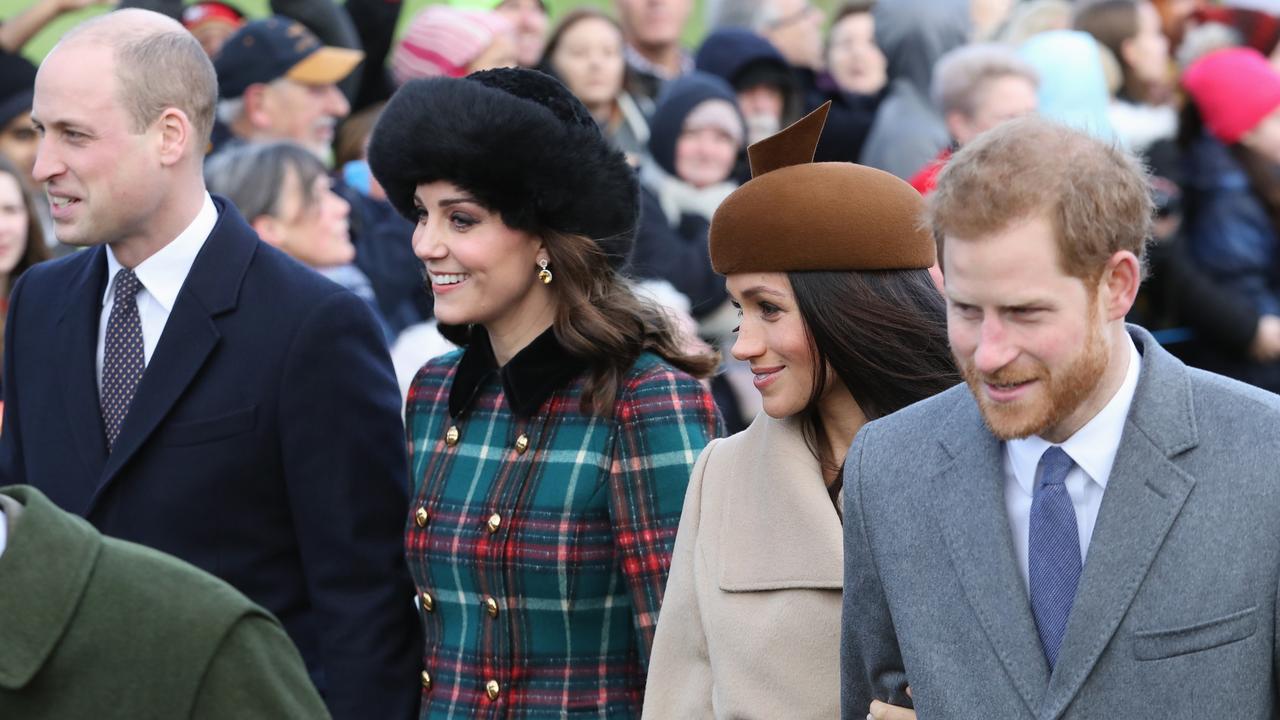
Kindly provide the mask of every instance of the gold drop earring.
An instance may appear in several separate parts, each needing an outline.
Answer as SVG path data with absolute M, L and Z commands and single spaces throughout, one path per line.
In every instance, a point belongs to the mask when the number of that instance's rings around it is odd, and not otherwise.
M 549 262 L 545 257 L 538 260 L 538 264 L 541 269 L 538 273 L 539 280 L 545 285 L 550 285 L 554 277 L 548 268 Z

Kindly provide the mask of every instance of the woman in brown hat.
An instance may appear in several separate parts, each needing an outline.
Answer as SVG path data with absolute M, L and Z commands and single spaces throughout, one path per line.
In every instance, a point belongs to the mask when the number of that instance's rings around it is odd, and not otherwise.
M 710 254 L 742 316 L 733 355 L 750 363 L 765 412 L 745 431 L 707 446 L 694 469 L 685 502 L 649 670 L 644 711 L 645 718 L 728 717 L 830 718 L 839 716 L 839 648 L 842 577 L 842 530 L 839 512 L 840 468 L 847 448 L 861 425 L 958 383 L 947 341 L 944 302 L 927 273 L 935 258 L 934 242 L 920 223 L 923 199 L 909 185 L 887 173 L 853 164 L 810 162 L 827 113 L 824 106 L 788 129 L 749 148 L 754 178 L 731 195 L 714 215 L 710 232 Z

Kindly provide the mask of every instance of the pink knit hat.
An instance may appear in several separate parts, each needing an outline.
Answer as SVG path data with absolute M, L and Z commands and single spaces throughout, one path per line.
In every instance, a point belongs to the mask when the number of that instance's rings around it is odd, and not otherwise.
M 460 9 L 444 5 L 433 5 L 420 12 L 411 22 L 405 34 L 392 53 L 390 65 L 392 75 L 398 85 L 413 79 L 440 76 L 458 78 L 468 74 L 468 66 L 486 50 L 500 34 L 511 33 L 514 29 L 509 21 L 494 12 Z
M 1226 144 L 1236 144 L 1280 105 L 1280 77 L 1262 54 L 1253 48 L 1235 47 L 1213 52 L 1194 62 L 1183 74 L 1182 83 L 1193 98 L 1207 128 L 1212 135 Z

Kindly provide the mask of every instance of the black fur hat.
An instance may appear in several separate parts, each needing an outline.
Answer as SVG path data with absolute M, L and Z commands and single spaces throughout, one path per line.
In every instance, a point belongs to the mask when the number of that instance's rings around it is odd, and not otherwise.
M 585 235 L 597 241 L 617 268 L 629 254 L 638 213 L 638 187 L 635 172 L 608 142 L 585 107 L 560 82 L 541 72 L 525 69 L 500 69 L 477 72 L 461 79 L 435 78 L 410 81 L 400 88 L 387 105 L 373 131 L 368 152 L 370 168 L 399 212 L 414 220 L 413 194 L 420 183 L 444 180 L 457 185 L 500 214 L 507 226 L 531 232 L 547 229 Z

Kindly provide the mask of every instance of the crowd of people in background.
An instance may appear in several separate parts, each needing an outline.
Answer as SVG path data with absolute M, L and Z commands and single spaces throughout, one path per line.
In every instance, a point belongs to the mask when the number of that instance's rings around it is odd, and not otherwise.
M 1207 112 L 1239 113 L 1243 100 L 1230 93 L 1197 93 L 1183 78 L 1199 58 L 1230 47 L 1250 48 L 1274 63 L 1280 10 L 1256 3 L 1027 0 L 851 1 L 827 11 L 799 0 L 721 0 L 705 6 L 705 35 L 694 49 L 682 45 L 694 9 L 688 0 L 647 3 L 619 0 L 613 12 L 580 7 L 553 19 L 540 0 L 431 5 L 401 24 L 399 3 L 295 1 L 273 4 L 274 17 L 255 21 L 227 2 L 131 2 L 178 18 L 216 61 L 221 97 L 211 159 L 241 143 L 286 142 L 306 148 L 324 164 L 335 194 L 345 201 L 354 256 L 303 260 L 373 302 L 396 357 L 403 390 L 421 362 L 448 349 L 433 330 L 432 302 L 408 251 L 409 226 L 391 210 L 364 159 L 370 131 L 394 89 L 416 78 L 463 76 L 482 69 L 512 66 L 533 67 L 562 81 L 588 108 L 603 132 L 641 173 L 645 211 L 629 271 L 717 348 L 728 348 L 732 323 L 722 282 L 704 253 L 706 226 L 720 199 L 751 176 L 745 149 L 828 101 L 832 103 L 816 159 L 855 162 L 893 172 L 927 194 L 949 155 L 985 130 L 1030 111 L 1077 126 L 1139 154 L 1154 172 L 1160 218 L 1154 274 L 1134 313 L 1185 360 L 1272 389 L 1280 389 L 1280 307 L 1269 301 L 1275 240 L 1264 160 L 1239 137 L 1218 135 L 1199 119 Z M 30 188 L 35 142 L 27 108 L 36 70 L 18 51 L 46 22 L 90 4 L 44 0 L 0 26 L 0 154 L 21 169 Z M 759 408 L 740 369 L 730 358 L 715 381 L 716 397 L 732 428 L 742 429 Z M 306 187 L 292 223 L 333 223 L 337 203 L 319 202 Z M 53 239 L 43 196 L 31 193 L 31 204 L 52 256 L 66 253 Z M 284 49 L 301 32 L 316 52 Z M 1271 87 L 1275 75 L 1261 68 L 1254 89 Z M 281 185 L 295 183 L 294 173 L 276 173 Z M 291 192 L 277 186 L 270 197 L 288 197 Z
M 806 0 L 706 0 L 695 44 L 688 45 L 693 0 L 627 0 L 555 13 L 544 0 L 450 0 L 404 15 L 401 0 L 272 0 L 268 17 L 251 17 L 232 0 L 127 0 L 72 29 L 44 60 L 23 52 L 42 28 L 102 0 L 39 0 L 0 23 L 0 322 L 4 325 L 0 478 L 36 487 L 0 497 L 0 553 L 7 517 L 30 516 L 42 542 L 103 566 L 101 582 L 60 566 L 46 590 L 141 606 L 159 600 L 120 581 L 146 571 L 185 594 L 196 585 L 215 598 L 157 622 L 160 633 L 192 622 L 209 629 L 172 662 L 215 669 L 156 688 L 130 708 L 181 706 L 218 718 L 259 696 L 265 717 L 463 717 L 502 708 L 508 716 L 735 717 L 837 716 L 844 660 L 844 717 L 906 718 L 914 698 L 890 668 L 931 642 L 890 626 L 848 627 L 851 611 L 883 623 L 911 580 L 854 565 L 843 549 L 886 558 L 884 518 L 916 519 L 886 496 L 876 474 L 919 475 L 909 442 L 874 445 L 861 428 L 924 400 L 967 407 L 949 387 L 996 377 L 956 349 L 966 319 L 1022 274 L 951 238 L 957 275 L 946 276 L 943 225 L 994 237 L 1028 200 L 965 173 L 1013 172 L 998 153 L 1080 147 L 1084 160 L 1039 165 L 1086 174 L 1043 190 L 1067 199 L 1040 237 L 1085 227 L 1083 202 L 1132 221 L 1104 270 L 1064 270 L 1108 298 L 1108 357 L 1089 366 L 1135 398 L 1124 320 L 1143 326 L 1132 347 L 1170 379 L 1174 360 L 1280 394 L 1280 2 L 1265 0 L 846 0 L 823 8 Z M 51 621 L 95 628 L 63 661 L 74 669 L 93 648 L 121 640 L 110 619 L 70 610 Z M 89 712 L 42 686 L 13 701 L 21 712 Z M 1034 607 L 1050 674 L 1066 627 L 1047 632 Z M 118 539 L 162 550 L 214 574 L 232 588 Z M 804 490 L 774 498 L 773 475 L 806 478 Z M 952 698 L 920 686 L 935 709 L 974 699 L 963 686 Z M 768 657 L 776 646 L 817 648 L 803 663 Z M 29 687 L 8 676 L 0 628 L 0 696 Z M 1122 208 L 1078 185 L 1114 180 Z M 859 536 L 849 540 L 847 482 L 858 503 Z M 1117 156 L 1141 161 L 1149 188 L 1124 195 L 1139 171 Z M 1004 442 L 999 413 L 978 400 L 987 427 Z M 814 591 L 783 614 L 776 592 Z M 153 658 L 161 639 L 147 636 L 134 654 Z M 964 207 L 967 196 L 989 200 L 989 217 Z

